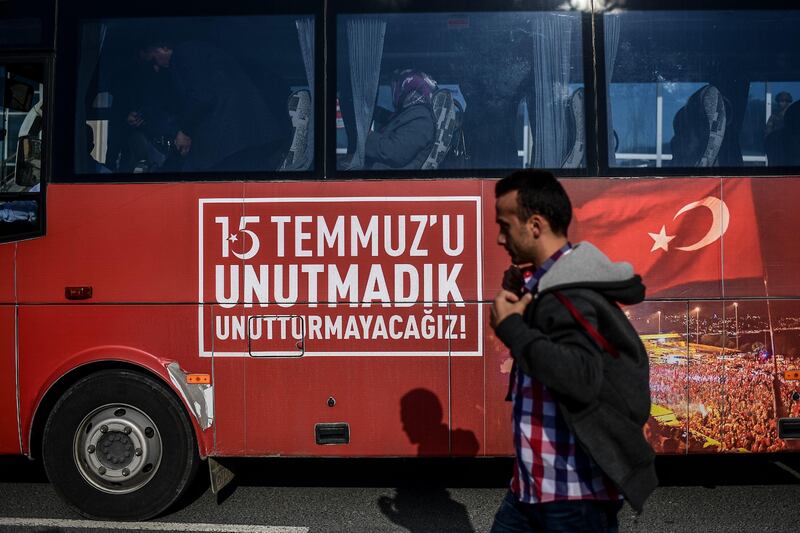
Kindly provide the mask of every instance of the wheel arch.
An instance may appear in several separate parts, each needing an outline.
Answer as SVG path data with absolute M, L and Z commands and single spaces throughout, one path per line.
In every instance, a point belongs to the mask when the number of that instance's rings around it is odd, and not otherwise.
M 208 456 L 207 447 L 203 433 L 195 416 L 187 405 L 184 395 L 175 390 L 175 386 L 169 378 L 146 365 L 133 362 L 113 359 L 108 358 L 90 361 L 73 367 L 63 373 L 53 381 L 37 403 L 31 421 L 26 455 L 31 458 L 40 458 L 44 430 L 48 417 L 57 402 L 70 387 L 86 376 L 105 370 L 128 370 L 151 377 L 163 384 L 169 389 L 183 408 L 185 413 L 188 417 L 194 430 L 199 454 L 202 459 Z M 166 364 L 161 364 L 162 367 L 166 373 Z

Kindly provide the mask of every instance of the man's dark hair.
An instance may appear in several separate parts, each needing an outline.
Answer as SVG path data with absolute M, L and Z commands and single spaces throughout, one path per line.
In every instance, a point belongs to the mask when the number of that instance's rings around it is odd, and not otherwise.
M 134 49 L 137 54 L 163 47 L 170 48 L 174 48 L 174 40 L 169 36 L 159 31 L 145 31 L 135 37 L 134 42 Z
M 547 171 L 530 169 L 526 169 L 513 172 L 496 183 L 495 194 L 497 198 L 513 191 L 518 191 L 517 200 L 518 204 L 517 215 L 522 221 L 526 221 L 535 214 L 543 216 L 548 222 L 554 233 L 566 236 L 572 216 L 572 206 L 565 190 L 552 173 Z

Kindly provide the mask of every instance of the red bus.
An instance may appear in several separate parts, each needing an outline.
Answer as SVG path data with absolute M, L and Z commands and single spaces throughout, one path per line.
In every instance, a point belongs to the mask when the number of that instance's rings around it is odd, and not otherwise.
M 0 4 L 0 71 L 2 102 L 0 234 L 0 452 L 40 459 L 57 490 L 80 514 L 134 520 L 157 515 L 178 499 L 202 460 L 238 456 L 500 456 L 512 453 L 506 392 L 509 356 L 488 326 L 488 308 L 508 260 L 495 243 L 493 180 L 518 167 L 547 168 L 562 178 L 575 204 L 571 240 L 592 240 L 616 260 L 631 261 L 648 286 L 648 300 L 627 310 L 650 353 L 653 408 L 645 432 L 658 453 L 773 452 L 792 449 L 800 432 L 800 248 L 793 244 L 800 221 L 800 145 L 798 11 L 783 2 L 494 0 L 484 2 L 325 0 L 243 2 L 135 2 L 12 0 Z M 393 85 L 408 78 L 412 92 L 393 91 Z

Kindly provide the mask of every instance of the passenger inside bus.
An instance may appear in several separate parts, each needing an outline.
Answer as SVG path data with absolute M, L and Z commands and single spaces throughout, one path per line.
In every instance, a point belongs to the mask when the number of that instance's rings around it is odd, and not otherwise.
M 796 165 L 800 158 L 797 154 L 800 147 L 800 106 L 791 103 L 793 99 L 788 92 L 782 91 L 777 94 L 775 100 L 778 108 L 770 115 L 766 125 L 765 149 L 770 166 L 781 166 Z
M 181 166 L 181 159 L 174 147 L 174 138 L 178 130 L 175 98 L 168 76 L 154 70 L 147 65 L 136 65 L 138 91 L 134 93 L 120 126 L 124 134 L 123 148 L 119 162 L 120 171 L 138 173 L 160 170 L 179 170 Z
M 394 72 L 391 83 L 392 103 L 395 111 L 380 122 L 380 113 L 375 113 L 376 127 L 367 135 L 366 146 L 366 168 L 377 169 L 420 169 L 430 153 L 434 142 L 435 128 L 432 101 L 432 97 L 437 85 L 433 79 L 423 72 L 409 69 Z
M 765 141 L 767 155 L 770 166 L 795 166 L 800 164 L 800 102 L 795 102 L 788 107 L 783 115 L 782 126 L 781 128 L 770 133 Z
M 585 167 L 585 142 L 583 112 L 583 80 L 580 18 L 574 14 L 551 13 L 491 12 L 465 15 L 461 13 L 341 16 L 337 32 L 337 140 L 338 168 L 343 170 L 378 169 L 428 170 L 464 168 L 481 169 L 502 169 L 536 165 L 548 168 Z M 379 130 L 382 125 L 374 116 L 374 106 L 386 101 L 389 82 L 383 73 L 410 66 L 432 74 L 437 81 L 439 91 L 433 91 L 434 143 L 425 162 L 408 166 L 384 162 L 376 166 L 368 158 L 363 145 L 372 128 Z M 557 37 L 558 46 L 549 46 L 542 36 L 551 34 Z
M 740 12 L 695 10 L 678 15 L 673 12 L 633 11 L 603 14 L 606 81 L 609 98 L 607 128 L 619 134 L 619 149 L 609 151 L 609 167 L 774 167 L 797 164 L 790 161 L 797 150 L 793 131 L 784 132 L 794 96 L 800 89 L 800 75 L 798 55 L 797 11 L 786 11 L 778 18 L 772 10 Z
M 177 128 L 174 139 L 174 148 L 182 159 L 182 171 L 277 169 L 283 158 L 285 137 L 274 127 L 276 121 L 254 84 L 232 56 L 211 44 L 199 41 L 190 41 L 173 44 L 168 40 L 151 39 L 139 50 L 139 57 L 158 73 L 166 72 L 176 96 Z
M 781 91 L 776 95 L 775 100 L 776 108 L 772 110 L 772 112 L 766 124 L 765 133 L 767 136 L 773 132 L 780 130 L 783 126 L 785 112 L 793 101 L 792 96 L 789 92 Z

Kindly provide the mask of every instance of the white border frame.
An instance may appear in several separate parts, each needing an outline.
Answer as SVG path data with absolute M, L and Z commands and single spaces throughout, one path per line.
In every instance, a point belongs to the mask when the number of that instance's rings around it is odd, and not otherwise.
M 483 314 L 482 289 L 482 252 L 483 246 L 481 196 L 409 196 L 387 197 L 286 197 L 264 198 L 201 198 L 198 202 L 198 350 L 200 357 L 254 357 L 246 352 L 217 352 L 204 350 L 204 310 L 207 303 L 203 300 L 204 290 L 204 229 L 203 218 L 205 205 L 226 203 L 239 204 L 266 203 L 340 203 L 363 202 L 475 202 L 476 214 L 476 265 L 477 275 L 476 286 L 478 303 L 465 305 L 477 305 L 478 309 L 477 351 L 437 351 L 433 352 L 423 351 L 355 351 L 317 352 L 307 351 L 300 357 L 387 356 L 404 356 L 447 357 L 452 356 L 483 357 Z M 296 355 L 289 355 L 285 352 L 259 352 L 258 358 L 300 358 Z M 209 302 L 209 306 L 217 303 Z

